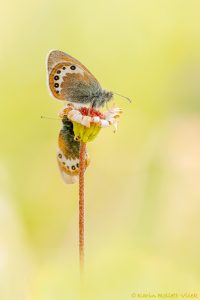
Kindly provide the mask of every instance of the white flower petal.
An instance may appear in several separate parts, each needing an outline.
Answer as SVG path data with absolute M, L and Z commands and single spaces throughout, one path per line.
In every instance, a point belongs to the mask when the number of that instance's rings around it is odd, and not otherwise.
M 122 114 L 122 110 L 119 108 L 113 108 L 111 109 L 104 114 L 107 120 L 110 118 L 112 118 L 120 115 L 121 112 Z
M 122 113 L 122 109 L 120 108 L 116 108 L 118 107 L 114 108 L 113 107 L 113 112 L 118 113 Z
M 76 114 L 70 119 L 72 120 L 78 122 L 76 123 L 81 123 L 81 122 L 83 118 L 84 117 L 80 114 Z
M 77 110 L 72 109 L 68 114 L 68 117 L 71 118 L 76 114 L 80 114 L 81 113 Z
M 100 119 L 97 115 L 96 117 L 94 117 L 92 118 L 92 122 L 97 123 L 99 123 Z
M 83 118 L 81 122 L 81 124 L 89 128 L 90 127 L 90 123 L 92 118 L 88 116 L 83 116 Z
M 75 122 L 81 123 L 82 118 L 83 118 L 81 113 L 77 110 L 71 110 L 68 114 L 68 118 L 72 121 L 77 121 Z
M 108 112 L 104 114 L 106 119 L 109 120 L 107 119 L 112 118 L 117 114 L 114 113 Z
M 111 124 L 112 124 L 117 121 L 116 120 L 116 119 L 111 117 L 106 120 Z
M 109 126 L 109 122 L 106 120 L 101 119 L 100 122 L 100 126 L 103 128 L 105 128 Z
M 114 132 L 118 131 L 117 130 L 118 124 L 116 121 L 114 124 L 113 122 Z

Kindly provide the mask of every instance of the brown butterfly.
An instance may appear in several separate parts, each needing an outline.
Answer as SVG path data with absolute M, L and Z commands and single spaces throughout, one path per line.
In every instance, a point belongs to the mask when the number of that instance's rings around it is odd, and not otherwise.
M 79 160 L 80 142 L 75 140 L 74 135 L 72 122 L 67 119 L 67 117 L 63 117 L 62 121 L 63 125 L 62 129 L 60 131 L 58 139 L 57 161 L 58 163 L 59 169 L 63 178 L 65 182 L 65 183 L 70 184 L 77 182 L 79 174 Z M 90 160 L 87 152 L 86 150 L 85 157 L 85 166 L 86 168 L 89 164 Z
M 98 107 L 102 106 L 112 98 L 113 94 L 112 92 L 104 90 L 96 79 L 87 68 L 76 59 L 69 55 L 61 51 L 57 50 L 53 50 L 48 54 L 47 61 L 48 85 L 52 96 L 59 100 L 67 101 L 80 104 L 88 104 L 92 107 Z

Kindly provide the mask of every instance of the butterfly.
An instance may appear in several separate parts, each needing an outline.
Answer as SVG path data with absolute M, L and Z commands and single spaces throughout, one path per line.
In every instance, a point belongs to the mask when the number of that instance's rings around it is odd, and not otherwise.
M 83 105 L 88 104 L 92 107 L 98 107 L 103 106 L 106 102 L 110 101 L 113 95 L 113 92 L 103 89 L 97 80 L 87 68 L 81 63 L 76 59 L 69 55 L 61 51 L 57 50 L 52 50 L 48 55 L 47 60 L 47 64 L 48 84 L 50 92 L 52 96 L 59 100 L 72 102 L 77 103 Z
M 74 135 L 72 122 L 65 116 L 62 119 L 63 126 L 59 134 L 58 141 L 57 160 L 60 171 L 63 179 L 64 179 L 65 183 L 70 184 L 77 182 L 79 177 L 79 158 L 80 142 L 75 140 Z M 89 164 L 90 160 L 86 150 L 85 157 L 85 166 L 86 168 Z

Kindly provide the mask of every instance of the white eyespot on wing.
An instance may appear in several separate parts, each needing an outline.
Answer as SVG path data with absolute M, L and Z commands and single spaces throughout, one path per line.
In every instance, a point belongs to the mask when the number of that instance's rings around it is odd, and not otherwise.
M 58 148 L 57 155 L 58 161 L 70 171 L 72 172 L 79 169 L 79 158 L 74 159 L 70 159 L 66 158 L 63 152 L 59 149 Z

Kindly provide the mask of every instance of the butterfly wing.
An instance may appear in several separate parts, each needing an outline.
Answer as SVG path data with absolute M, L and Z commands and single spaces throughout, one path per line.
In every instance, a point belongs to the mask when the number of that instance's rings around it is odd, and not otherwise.
M 77 60 L 71 56 L 61 51 L 53 50 L 48 54 L 47 61 L 48 85 L 51 93 L 56 99 L 61 100 L 66 100 L 71 102 L 84 103 L 90 103 L 93 97 L 102 93 L 102 88 L 97 80 L 86 67 Z
M 64 119 L 63 120 L 63 127 L 60 131 L 58 140 L 58 144 L 57 159 L 60 171 L 65 183 L 70 184 L 77 182 L 79 174 L 79 156 L 80 142 L 74 140 L 73 126 L 72 122 L 66 118 Z M 85 166 L 87 167 L 89 163 L 89 159 L 87 154 L 86 152 L 85 161 Z

